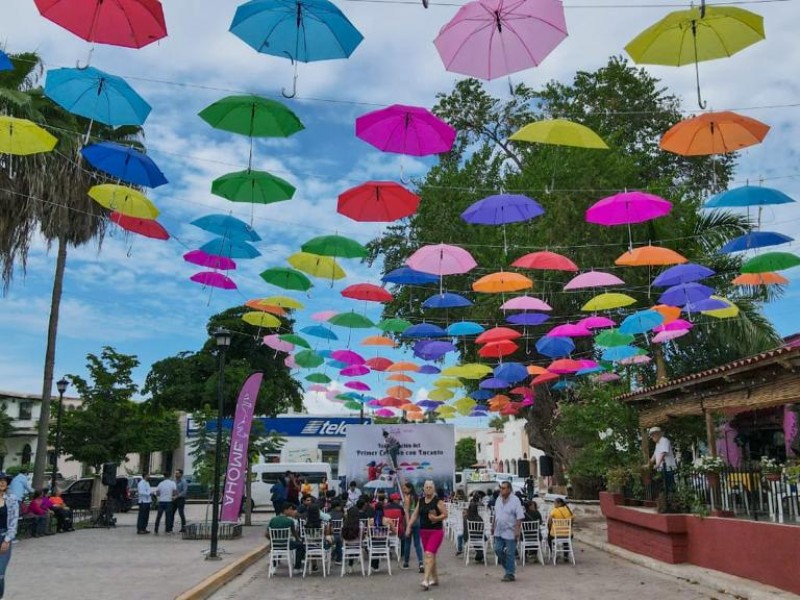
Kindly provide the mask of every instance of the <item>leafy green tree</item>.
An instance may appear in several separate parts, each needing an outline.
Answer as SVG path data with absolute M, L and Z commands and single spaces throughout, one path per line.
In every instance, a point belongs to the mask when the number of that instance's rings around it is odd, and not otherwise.
M 11 435 L 15 429 L 12 420 L 5 411 L 6 411 L 6 405 L 4 402 L 0 407 L 0 457 L 5 457 L 8 452 L 6 441 Z
M 477 458 L 477 446 L 476 439 L 472 437 L 460 438 L 456 443 L 455 450 L 456 469 L 461 470 L 468 468 L 476 462 Z

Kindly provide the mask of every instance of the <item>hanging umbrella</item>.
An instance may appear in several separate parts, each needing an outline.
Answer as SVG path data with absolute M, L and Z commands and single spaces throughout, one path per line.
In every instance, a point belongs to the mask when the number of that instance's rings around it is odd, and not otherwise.
M 333 331 L 326 327 L 321 325 L 313 325 L 304 327 L 300 330 L 301 332 L 311 336 L 333 341 L 338 340 L 338 337 Z
M 489 80 L 537 66 L 567 35 L 563 6 L 559 0 L 544 0 L 534 3 L 523 0 L 477 0 L 463 5 L 452 19 L 442 27 L 434 42 L 447 71 Z
M 412 383 L 416 381 L 408 375 L 404 373 L 393 373 L 386 378 L 387 381 L 393 381 L 405 383 Z
M 265 345 L 279 352 L 284 352 L 288 353 L 294 351 L 294 345 L 288 342 L 281 340 L 278 334 L 271 334 L 263 337 L 262 342 Z M 245 321 L 251 324 L 258 324 L 258 320 L 254 323 L 250 323 L 250 321 Z
M 515 343 L 506 339 L 485 344 L 478 352 L 479 356 L 487 358 L 500 358 L 512 354 L 518 350 L 519 346 Z
M 364 382 L 358 381 L 349 381 L 343 384 L 346 387 L 358 391 L 370 391 L 370 386 Z
M 294 356 L 295 363 L 302 368 L 315 368 L 323 364 L 324 358 L 315 352 L 309 349 L 298 352 Z
M 668 288 L 658 299 L 659 303 L 675 306 L 683 306 L 687 304 L 698 302 L 710 297 L 714 292 L 713 288 L 694 282 L 681 284 Z
M 243 221 L 230 215 L 211 214 L 201 217 L 191 222 L 191 224 L 199 228 L 227 239 L 253 242 L 261 240 L 261 237 L 254 231 L 252 227 Z
M 715 275 L 715 271 L 704 266 L 692 263 L 686 263 L 673 266 L 665 270 L 656 277 L 652 283 L 652 287 L 669 287 L 685 283 L 695 282 Z
M 360 343 L 365 346 L 379 346 L 396 347 L 397 343 L 392 339 L 388 337 L 378 335 L 376 336 L 369 336 L 365 338 Z
M 524 255 L 513 262 L 511 266 L 519 268 L 546 270 L 578 271 L 578 266 L 568 258 L 562 255 L 553 252 L 545 251 L 540 251 Z
M 712 296 L 712 297 L 693 303 L 687 304 L 681 309 L 688 314 L 718 310 L 729 308 L 731 306 L 728 302 Z
M 94 0 L 34 0 L 37 8 L 42 16 L 89 42 L 132 48 L 140 48 L 166 37 L 167 31 L 162 6 L 158 0 L 116 0 L 112 1 Z
M 725 304 L 725 307 L 702 311 L 702 314 L 718 318 L 729 318 L 738 316 L 740 310 L 738 306 L 729 300 L 718 296 L 712 296 L 711 300 L 719 301 Z
M 581 370 L 584 367 L 580 361 L 571 359 L 557 359 L 550 364 L 547 368 L 549 372 L 561 375 L 568 374 L 574 374 Z
M 183 259 L 187 262 L 212 269 L 225 270 L 236 270 L 236 263 L 231 259 L 226 257 L 213 255 L 200 250 L 193 250 L 183 255 Z
M 288 316 L 289 314 L 286 310 L 280 307 L 265 304 L 261 304 L 262 300 L 260 299 L 252 299 L 245 302 L 245 306 L 252 308 L 255 310 L 269 313 L 277 316 L 284 317 Z
M 698 62 L 732 56 L 739 51 L 765 38 L 762 17 L 746 10 L 731 6 L 706 6 L 703 0 L 700 7 L 672 12 L 640 34 L 624 47 L 636 63 L 672 66 L 681 66 L 694 63 L 697 88 L 697 97 L 700 108 L 705 108 L 705 103 L 701 100 Z
M 742 273 L 759 273 L 772 272 L 784 270 L 800 265 L 800 257 L 788 252 L 767 252 L 750 259 L 742 265 L 741 269 Z
M 460 247 L 443 244 L 424 246 L 416 251 L 406 262 L 408 266 L 415 270 L 440 276 L 465 273 L 475 268 L 477 264 L 469 252 Z
M 482 401 L 487 400 L 493 397 L 495 395 L 491 391 L 479 389 L 469 393 L 470 397 L 478 401 Z
M 525 276 L 518 273 L 508 272 L 497 272 L 485 276 L 472 283 L 472 289 L 477 292 L 484 293 L 499 293 L 520 291 L 533 288 L 533 281 Z
M 339 326 L 346 327 L 351 329 L 356 328 L 370 328 L 376 325 L 366 317 L 353 312 L 346 312 L 344 313 L 340 313 L 332 317 L 328 320 L 331 324 Z
M 470 300 L 458 294 L 450 293 L 440 293 L 427 298 L 422 305 L 423 309 L 459 308 L 467 307 L 473 304 Z
M 400 335 L 404 338 L 438 338 L 447 337 L 446 331 L 437 325 L 426 323 L 420 323 L 422 324 L 413 325 L 404 329 Z
M 292 310 L 301 309 L 305 306 L 296 299 L 286 296 L 273 296 L 262 299 L 262 304 L 269 304 L 283 308 Z
M 339 350 L 332 352 L 331 357 L 335 360 L 345 363 L 348 365 L 356 365 L 365 363 L 365 359 L 359 354 L 355 352 L 348 350 Z
M 606 143 L 591 129 L 581 124 L 564 119 L 546 119 L 527 124 L 509 137 L 513 141 L 577 147 L 581 148 L 608 149 Z
M 615 346 L 604 349 L 601 357 L 603 361 L 617 362 L 639 355 L 640 349 L 635 347 L 625 345 L 627 346 Z
M 695 326 L 690 322 L 683 319 L 677 319 L 667 323 L 665 322 L 652 330 L 658 333 L 663 331 L 686 330 L 690 330 Z
M 441 388 L 459 388 L 463 387 L 463 383 L 459 379 L 451 377 L 440 377 L 433 382 L 433 386 Z
M 273 315 L 261 312 L 249 312 L 242 315 L 242 320 L 248 324 L 263 328 L 276 328 L 281 327 L 282 324 L 281 320 Z M 289 342 L 285 342 L 291 345 L 295 346 Z
M 671 340 L 676 339 L 685 335 L 689 333 L 689 330 L 682 330 L 678 329 L 678 330 L 663 331 L 656 334 L 652 339 L 652 343 L 664 343 Z
M 663 323 L 664 317 L 659 312 L 652 310 L 644 310 L 632 314 L 624 319 L 619 328 L 620 332 L 626 334 L 635 334 L 644 333 Z
M 539 353 L 552 358 L 557 358 L 569 355 L 575 349 L 575 345 L 571 338 L 565 337 L 542 337 L 536 342 L 535 347 Z
M 506 389 L 511 387 L 511 382 L 505 380 L 500 378 L 495 377 L 491 377 L 483 380 L 479 384 L 479 388 L 482 389 L 491 390 Z
M 454 336 L 468 336 L 481 334 L 486 329 L 480 324 L 468 321 L 459 321 L 461 322 L 456 322 L 449 325 L 446 330 L 447 334 Z
M 586 210 L 586 222 L 607 226 L 641 223 L 664 216 L 671 211 L 672 205 L 669 201 L 654 195 L 638 191 L 631 191 L 617 194 L 601 199 Z
M 291 290 L 306 291 L 312 287 L 313 285 L 309 279 L 299 271 L 290 268 L 278 267 L 272 267 L 260 273 L 260 277 L 266 282 L 281 288 Z
M 664 324 L 668 324 L 675 321 L 679 318 L 681 312 L 681 308 L 665 305 L 656 305 L 651 309 L 660 313 L 664 318 Z
M 528 310 L 551 311 L 552 307 L 545 302 L 538 298 L 527 296 L 518 296 L 520 297 L 513 298 L 503 303 L 500 307 L 501 310 Z
M 326 384 L 332 382 L 331 378 L 323 373 L 313 373 L 305 377 L 307 381 L 315 383 Z
M 625 283 L 622 279 L 610 273 L 599 271 L 592 271 L 575 276 L 564 287 L 565 291 L 599 287 L 607 287 L 611 286 L 624 285 Z
M 338 235 L 327 235 L 314 238 L 308 241 L 300 247 L 303 252 L 324 256 L 347 258 L 367 258 L 368 252 L 366 248 L 354 240 Z
M 0 119 L 0 154 L 5 154 L 22 156 L 52 151 L 59 141 L 43 128 L 28 120 L 2 115 Z
M 447 341 L 438 341 L 424 340 L 415 343 L 413 349 L 414 355 L 425 360 L 437 360 L 449 352 L 452 352 L 457 350 L 456 346 Z
M 377 416 L 383 418 L 392 418 L 396 415 L 395 414 L 391 409 L 385 408 L 381 408 L 375 412 L 375 416 Z
M 615 327 L 616 323 L 612 319 L 601 316 L 592 316 L 579 320 L 578 324 L 588 329 L 598 329 Z
M 750 250 L 765 247 L 780 245 L 794 241 L 794 238 L 776 232 L 754 231 L 738 237 L 728 242 L 719 249 L 719 253 L 725 254 Z
M 384 357 L 374 357 L 369 359 L 365 361 L 365 366 L 368 366 L 371 370 L 380 372 L 385 371 L 393 365 L 392 361 Z
M 14 66 L 11 60 L 7 54 L 0 49 L 0 72 L 5 71 L 14 71 Z
M 338 311 L 330 310 L 326 310 L 324 311 L 320 311 L 312 314 L 311 317 L 314 321 L 323 322 L 327 322 L 331 318 L 338 314 Z
M 364 283 L 351 285 L 341 291 L 342 297 L 359 300 L 382 303 L 391 302 L 394 298 L 388 291 L 381 287 L 373 284 Z
M 522 195 L 506 194 L 500 194 L 487 197 L 472 204 L 461 214 L 461 218 L 469 224 L 498 225 L 528 221 L 544 214 L 544 210 L 539 203 L 532 199 Z
M 246 242 L 227 238 L 217 238 L 201 245 L 200 250 L 209 254 L 230 258 L 249 259 L 255 258 L 261 255 L 258 250 Z
M 495 378 L 499 378 L 508 382 L 511 384 L 515 384 L 527 378 L 529 374 L 525 366 L 519 363 L 509 362 L 508 363 L 504 363 L 495 368 L 493 373 Z
M 350 189 L 339 195 L 338 200 L 337 211 L 355 221 L 362 222 L 391 222 L 414 214 L 419 206 L 420 198 L 398 183 L 383 181 L 370 181 L 366 183 Z
M 623 346 L 632 343 L 635 339 L 633 335 L 629 333 L 624 333 L 617 329 L 610 329 L 600 333 L 596 336 L 594 341 L 597 346 L 606 347 Z
M 479 363 L 470 363 L 446 368 L 441 374 L 450 377 L 456 377 L 473 380 L 476 379 L 480 379 L 492 372 L 492 368 L 487 365 Z
M 364 364 L 355 364 L 342 368 L 340 371 L 340 375 L 347 377 L 357 377 L 369 374 L 372 370 Z
M 442 371 L 434 365 L 426 364 L 420 366 L 419 373 L 422 374 L 438 374 Z
M 356 119 L 356 136 L 384 152 L 416 156 L 424 156 L 449 152 L 453 145 L 457 131 L 451 126 L 437 117 L 425 108 L 395 104 L 388 107 L 365 114 Z
M 713 196 L 705 203 L 704 208 L 741 207 L 770 205 L 777 204 L 785 204 L 795 202 L 792 198 L 780 191 L 770 188 L 758 186 L 751 186 L 747 185 L 722 192 Z
M 757 120 L 728 111 L 705 114 L 681 121 L 668 130 L 661 138 L 660 146 L 663 150 L 684 156 L 703 156 L 730 153 L 762 142 L 771 127 Z
M 594 335 L 591 331 L 583 325 L 570 323 L 566 323 L 553 328 L 545 335 L 549 337 L 588 337 Z
M 550 319 L 548 315 L 540 313 L 518 313 L 507 316 L 506 320 L 509 324 L 528 326 L 535 326 L 543 323 Z
M 503 340 L 513 340 L 522 337 L 522 335 L 519 331 L 505 327 L 496 327 L 487 330 L 478 336 L 475 341 L 477 344 L 481 344 L 495 342 Z
M 132 148 L 112 142 L 100 142 L 81 148 L 81 154 L 92 167 L 124 182 L 133 185 L 156 188 L 169 182 L 153 160 L 144 153 Z
M 288 334 L 283 334 L 279 335 L 279 338 L 284 341 L 303 348 L 310 349 L 311 347 L 309 343 L 305 339 L 300 336 L 295 334 L 290 333 Z
M 603 293 L 594 297 L 582 306 L 581 310 L 585 312 L 593 312 L 605 310 L 610 310 L 632 305 L 636 303 L 635 299 L 625 294 L 617 293 Z
M 123 79 L 91 67 L 81 69 L 64 68 L 47 71 L 44 91 L 46 96 L 69 112 L 112 127 L 117 127 L 125 125 L 140 126 L 145 122 L 151 110 L 150 105 L 134 91 L 132 87 Z
M 392 386 L 386 390 L 387 395 L 404 400 L 412 397 L 413 393 L 411 390 L 403 386 Z
M 402 285 L 422 285 L 436 283 L 440 280 L 434 275 L 417 271 L 408 267 L 402 267 L 395 269 L 384 275 L 381 279 L 383 282 Z
M 736 285 L 749 285 L 753 286 L 758 285 L 782 285 L 790 283 L 788 279 L 774 272 L 764 272 L 762 273 L 748 273 L 742 274 L 733 279 L 732 283 Z
M 157 207 L 145 196 L 133 188 L 112 184 L 102 184 L 91 187 L 87 193 L 90 197 L 103 207 L 126 216 L 144 219 L 156 219 L 160 213 Z
M 404 371 L 415 372 L 419 371 L 420 367 L 416 363 L 408 361 L 399 361 L 387 367 L 387 371 L 392 372 L 402 372 Z
M 212 181 L 211 193 L 234 202 L 244 202 L 254 204 L 268 204 L 288 200 L 294 196 L 296 188 L 283 179 L 264 171 L 247 169 L 242 171 L 228 173 Z
M 111 220 L 125 230 L 153 239 L 168 240 L 170 236 L 161 224 L 154 220 L 131 217 L 118 212 L 112 212 L 110 216 Z
M 388 319 L 380 321 L 376 326 L 384 332 L 401 333 L 411 326 L 413 324 L 407 320 L 396 318 Z
M 559 375 L 548 371 L 533 378 L 531 382 L 532 386 L 545 384 L 555 380 L 559 379 Z
M 661 266 L 678 264 L 688 262 L 688 259 L 676 252 L 668 248 L 649 245 L 631 249 L 627 251 L 615 260 L 615 264 L 621 266 Z
M 254 95 L 236 95 L 223 98 L 204 108 L 199 114 L 201 118 L 214 128 L 251 137 L 288 137 L 304 129 L 304 126 L 295 114 L 282 103 L 274 100 Z
M 346 275 L 344 271 L 338 264 L 333 257 L 314 254 L 306 252 L 298 252 L 288 257 L 287 262 L 293 267 L 313 277 L 328 279 L 332 281 L 344 278 Z

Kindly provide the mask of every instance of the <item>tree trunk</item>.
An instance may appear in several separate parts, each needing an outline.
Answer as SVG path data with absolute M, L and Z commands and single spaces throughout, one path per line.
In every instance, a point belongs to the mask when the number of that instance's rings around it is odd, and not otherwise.
M 43 380 L 42 396 L 33 479 L 33 488 L 38 489 L 42 488 L 47 460 L 51 392 L 53 380 L 58 324 L 63 287 L 63 283 L 67 254 L 67 240 L 61 235 L 58 241 L 57 259 L 52 292 Z
M 656 383 L 661 384 L 668 381 L 668 376 L 666 364 L 661 344 L 652 344 L 652 350 L 656 365 Z

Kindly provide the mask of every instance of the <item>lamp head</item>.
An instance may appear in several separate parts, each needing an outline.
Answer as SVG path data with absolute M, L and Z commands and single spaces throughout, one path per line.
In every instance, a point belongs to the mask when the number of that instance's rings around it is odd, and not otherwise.
M 231 333 L 229 330 L 222 328 L 217 328 L 212 334 L 216 341 L 216 345 L 221 348 L 227 348 L 231 343 Z
M 61 379 L 56 382 L 57 391 L 61 394 L 63 395 L 66 391 L 69 385 L 69 383 L 66 379 L 62 377 Z

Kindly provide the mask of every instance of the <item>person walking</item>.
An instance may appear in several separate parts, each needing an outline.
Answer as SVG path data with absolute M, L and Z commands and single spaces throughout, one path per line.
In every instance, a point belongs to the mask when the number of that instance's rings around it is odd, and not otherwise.
M 520 536 L 521 523 L 524 518 L 524 511 L 518 497 L 512 493 L 512 487 L 510 482 L 504 481 L 500 486 L 499 496 L 494 507 L 495 515 L 492 534 L 494 538 L 495 551 L 500 565 L 504 567 L 505 574 L 501 581 L 508 582 L 515 582 L 516 552 L 516 543 Z
M 172 503 L 177 494 L 177 487 L 175 482 L 169 478 L 169 473 L 165 473 L 165 477 L 158 485 L 156 489 L 156 494 L 158 498 L 158 503 L 157 514 L 153 533 L 158 534 L 162 515 L 165 514 L 165 531 L 168 535 L 173 533 L 173 528 L 174 516 L 172 510 Z
M 12 544 L 16 536 L 19 513 L 19 499 L 14 496 L 9 490 L 9 479 L 4 473 L 0 472 L 0 539 L 3 539 L 0 543 L 0 599 L 4 598 L 5 580 L 5 574 L 11 557 L 12 549 Z
M 419 519 L 420 523 L 420 535 L 424 552 L 424 578 L 420 585 L 427 591 L 432 586 L 438 585 L 439 581 L 436 560 L 436 556 L 444 537 L 443 523 L 447 518 L 447 509 L 445 504 L 436 494 L 435 486 L 433 480 L 427 480 L 423 487 L 423 495 L 420 499 L 406 529 L 406 536 L 411 534 L 412 525 Z
M 674 475 L 677 468 L 677 464 L 670 440 L 664 434 L 659 426 L 649 428 L 648 434 L 655 445 L 655 450 L 649 462 L 653 467 L 656 473 L 664 473 L 664 483 L 667 493 L 674 488 Z
M 405 570 L 409 568 L 409 564 L 411 548 L 412 543 L 413 543 L 418 561 L 418 569 L 419 573 L 424 573 L 423 559 L 424 555 L 421 542 L 420 533 L 420 525 L 418 521 L 412 524 L 411 535 L 405 534 L 401 541 L 401 552 L 403 559 L 402 569 Z M 411 516 L 417 508 L 418 500 L 418 496 L 412 483 L 406 482 L 403 485 L 403 502 L 406 519 L 408 522 Z M 401 530 L 405 533 L 406 529 Z
M 176 511 L 179 516 L 181 524 L 180 529 L 181 533 L 185 532 L 186 521 L 185 512 L 185 506 L 188 490 L 188 483 L 184 477 L 182 469 L 177 469 L 175 472 L 176 496 L 173 505 L 173 516 Z
M 137 534 L 148 534 L 151 532 L 147 529 L 149 522 L 149 518 L 152 499 L 152 489 L 146 476 L 143 475 L 137 485 L 138 510 L 137 525 Z

